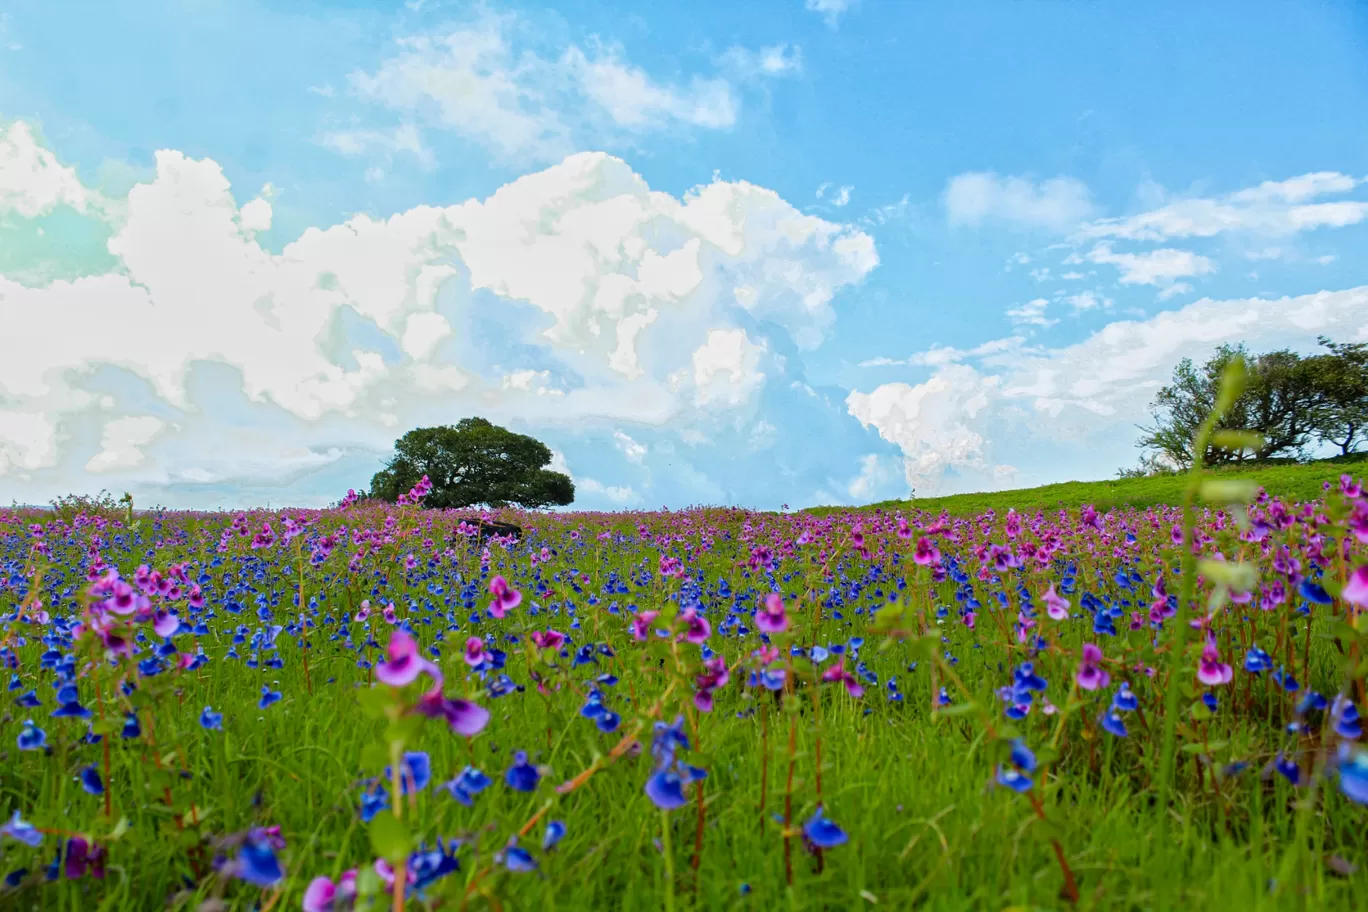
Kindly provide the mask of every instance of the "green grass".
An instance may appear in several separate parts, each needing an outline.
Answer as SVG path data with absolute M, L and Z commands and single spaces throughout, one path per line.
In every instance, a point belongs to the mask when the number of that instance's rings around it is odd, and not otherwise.
M 529 549 L 492 549 L 490 573 L 508 573 L 525 591 L 524 605 L 504 620 L 473 625 L 459 595 L 449 616 L 442 599 L 469 583 L 472 602 L 488 601 L 474 554 L 456 553 L 428 578 L 397 563 L 432 535 L 419 515 L 417 532 L 387 546 L 365 576 L 346 573 L 342 556 L 303 577 L 312 621 L 307 676 L 300 636 L 279 636 L 280 670 L 225 657 L 236 625 L 260 626 L 251 592 L 240 615 L 225 610 L 224 571 L 241 569 L 282 625 L 297 615 L 298 563 L 290 547 L 251 552 L 241 543 L 217 566 L 212 549 L 226 518 L 170 515 L 137 531 L 103 535 L 103 554 L 130 576 L 137 563 L 187 560 L 210 576 L 210 634 L 194 638 L 213 659 L 199 671 L 141 679 L 143 736 L 109 739 L 110 816 L 74 779 L 87 763 L 105 769 L 101 745 L 83 744 L 84 722 L 51 718 L 53 672 L 41 666 L 37 627 L 12 617 L 23 587 L 0 589 L 0 609 L 24 689 L 35 687 L 45 706 L 12 710 L 0 720 L 0 808 L 52 831 L 83 831 L 110 848 L 106 880 L 41 881 L 56 844 L 51 832 L 41 852 L 5 842 L 0 872 L 34 871 L 22 888 L 0 895 L 0 909 L 194 909 L 214 898 L 230 909 L 297 909 L 310 878 L 370 865 L 375 853 L 357 810 L 362 780 L 383 772 L 373 755 L 388 739 L 386 724 L 363 714 L 358 699 L 371 680 L 327 617 L 353 612 L 361 597 L 396 602 L 427 648 L 448 628 L 440 661 L 450 695 L 469 695 L 492 711 L 488 728 L 469 741 L 430 721 L 409 738 L 405 748 L 430 752 L 436 784 L 472 763 L 496 781 L 467 808 L 429 786 L 405 815 L 417 839 L 462 836 L 461 867 L 428 895 L 433 908 L 569 909 L 1062 909 L 1063 876 L 1050 841 L 1057 840 L 1080 886 L 1079 909 L 1351 909 L 1368 890 L 1365 812 L 1325 781 L 1308 843 L 1295 839 L 1297 789 L 1258 769 L 1294 741 L 1281 734 L 1293 700 L 1243 672 L 1220 694 L 1225 710 L 1209 723 L 1184 722 L 1175 805 L 1154 806 L 1153 769 L 1164 677 L 1128 676 L 1147 714 L 1127 716 L 1128 739 L 1101 734 L 1095 716 L 1134 663 L 1171 667 L 1143 629 L 1105 640 L 1114 686 L 1076 706 L 1066 724 L 1037 710 L 1014 728 L 1038 752 L 1057 742 L 1060 752 L 1037 789 L 1047 821 L 1038 820 L 1027 797 L 991 784 L 1008 729 L 996 693 L 1024 657 L 1005 613 L 982 612 L 972 631 L 950 614 L 925 644 L 881 638 L 857 610 L 882 604 L 903 578 L 911 605 L 952 604 L 953 585 L 936 586 L 886 560 L 872 579 L 870 562 L 846 549 L 840 522 L 783 564 L 776 581 L 742 567 L 755 541 L 781 547 L 812 519 L 728 512 L 664 514 L 646 518 L 654 533 L 679 537 L 667 550 L 704 575 L 713 644 L 733 668 L 710 714 L 692 709 L 697 646 L 634 642 L 626 629 L 626 607 L 676 610 L 680 583 L 637 578 L 622 596 L 604 585 L 657 566 L 660 540 L 599 542 L 594 534 L 618 521 L 609 515 L 527 518 Z M 732 601 L 717 590 L 724 577 L 735 591 L 785 591 L 799 641 L 832 644 L 865 637 L 861 658 L 879 679 L 858 701 L 837 684 L 801 683 L 786 701 L 744 683 L 746 658 L 757 644 L 717 630 Z M 1305 684 L 1332 694 L 1341 686 L 1335 627 L 1325 615 L 1311 631 L 1298 617 L 1256 612 L 1221 629 L 1223 656 L 1238 665 L 1241 642 L 1284 643 L 1300 674 L 1302 643 L 1311 644 Z M 218 878 L 208 868 L 215 848 L 174 823 L 194 803 L 209 841 L 259 824 L 281 827 L 285 878 L 275 891 Z M 663 814 L 646 797 L 651 725 L 678 713 L 695 740 L 689 761 L 708 769 L 702 803 Z M 89 535 L 54 533 L 44 599 L 56 615 L 75 615 Z M 1080 644 L 1097 640 L 1086 618 L 1048 628 L 1055 647 L 1036 658 L 1051 700 L 1065 706 Z M 491 700 L 459 656 L 467 635 L 477 631 L 508 652 L 506 672 L 527 690 Z M 785 870 L 785 801 L 797 826 L 821 803 L 851 839 L 817 858 L 789 838 L 791 877 Z M 527 649 L 527 633 L 549 627 L 613 647 L 616 655 L 582 667 Z M 82 667 L 81 700 L 117 720 L 126 707 L 111 685 L 133 669 Z M 623 727 L 606 735 L 579 714 L 590 680 L 607 671 L 621 679 L 603 692 Z M 492 863 L 511 834 L 536 819 L 522 843 L 538 858 L 539 873 L 513 874 Z M 647 751 L 609 763 L 567 795 L 553 789 L 605 758 L 638 721 Z M 501 776 L 518 749 L 548 769 L 535 794 L 506 790 Z M 17 751 L 14 742 L 26 717 L 46 728 L 50 751 Z M 379 527 L 384 514 L 319 514 L 319 527 Z M 544 545 L 556 552 L 541 571 L 553 594 L 536 596 L 529 555 Z M 538 851 L 546 819 L 565 820 L 569 835 L 552 853 Z M 932 699 L 943 684 L 969 713 L 931 715 Z M 922 647 L 935 642 L 968 692 L 956 690 Z M 27 562 L 24 534 L 0 538 L 13 570 Z M 1239 758 L 1255 768 L 1217 782 L 1198 756 L 1218 767 Z M 1087 588 L 1120 598 L 1105 558 Z M 801 595 L 809 588 L 842 595 L 818 616 Z M 206 704 L 224 713 L 224 732 L 205 731 L 196 720 Z M 1350 877 L 1337 876 L 1322 860 L 1334 854 L 1360 866 Z M 256 706 L 263 683 L 285 696 L 264 711 Z M 391 629 L 375 615 L 371 627 L 383 646 Z M 896 678 L 903 700 L 889 701 L 888 680 Z M 1167 814 L 1171 843 L 1155 841 Z M 834 548 L 832 580 L 819 573 Z
M 879 502 L 860 509 L 918 509 L 938 513 L 944 510 L 955 516 L 969 516 L 991 510 L 1001 514 L 1011 507 L 1019 512 L 1066 509 L 1075 510 L 1085 504 L 1092 504 L 1100 510 L 1112 507 L 1131 507 L 1140 508 L 1180 504 L 1186 479 L 1180 475 L 1061 483 L 1031 488 Z M 1225 477 L 1246 478 L 1265 488 L 1271 496 L 1301 503 L 1322 497 L 1324 481 L 1336 484 L 1343 473 L 1362 474 L 1368 454 L 1355 454 L 1347 458 L 1317 461 L 1301 464 L 1224 468 L 1218 473 Z M 818 513 L 840 512 L 841 508 L 817 508 Z

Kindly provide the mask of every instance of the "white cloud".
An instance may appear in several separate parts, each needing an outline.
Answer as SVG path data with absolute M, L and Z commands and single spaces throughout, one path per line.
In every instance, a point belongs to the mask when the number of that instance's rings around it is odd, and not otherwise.
M 764 381 L 764 375 L 759 369 L 760 359 L 765 350 L 763 343 L 759 345 L 752 343 L 743 329 L 724 330 L 715 328 L 709 332 L 705 343 L 694 352 L 692 358 L 692 380 L 695 391 L 695 400 L 699 406 L 714 404 L 737 406 L 745 403 Z
M 1163 301 L 1181 295 L 1189 293 L 1193 290 L 1193 286 L 1185 282 L 1178 282 L 1167 287 L 1160 291 L 1158 295 L 1158 300 Z
M 606 485 L 592 478 L 584 478 L 576 482 L 577 492 L 602 497 L 615 506 L 625 506 L 640 501 L 640 495 L 630 486 L 614 486 Z
M 31 127 L 23 121 L 17 121 L 0 130 L 0 216 L 10 211 L 24 218 L 33 218 L 46 214 L 60 205 L 70 206 L 78 211 L 85 211 L 94 194 L 82 185 L 74 169 L 61 164 L 53 153 L 39 144 Z
M 1106 309 L 1112 307 L 1114 302 L 1105 296 L 1091 290 L 1084 291 L 1063 297 L 1063 303 L 1068 304 L 1076 314 L 1097 309 Z
M 854 5 L 857 0 L 805 0 L 805 8 L 809 11 L 817 13 L 823 17 L 827 26 L 833 29 L 838 27 L 840 17 Z
M 1208 275 L 1216 270 L 1214 261 L 1190 251 L 1164 248 L 1141 253 L 1114 253 L 1109 244 L 1098 244 L 1085 256 L 1090 262 L 1116 266 L 1121 273 L 1119 281 L 1124 284 L 1165 285 L 1181 277 Z
M 1061 231 L 1071 230 L 1093 213 L 1090 191 L 1081 181 L 1071 177 L 1057 177 L 1038 183 L 1019 176 L 1001 176 L 993 172 L 969 172 L 950 179 L 942 199 L 951 225 L 977 226 L 986 221 L 997 221 L 1013 226 Z
M 783 43 L 755 51 L 734 46 L 717 59 L 717 74 L 695 75 L 678 82 L 662 82 L 628 59 L 624 48 L 592 38 L 582 45 L 570 44 L 557 54 L 537 53 L 520 40 L 530 29 L 518 15 L 485 12 L 470 22 L 436 32 L 400 38 L 393 53 L 372 72 L 356 71 L 348 77 L 354 94 L 401 114 L 406 124 L 394 130 L 350 129 L 326 133 L 323 142 L 347 154 L 407 151 L 431 161 L 413 121 L 454 131 L 513 161 L 550 162 L 581 148 L 618 142 L 643 133 L 684 128 L 714 130 L 730 128 L 740 115 L 741 95 L 736 85 L 800 72 L 801 50 Z
M 1049 302 L 1043 298 L 1036 298 L 1023 305 L 1006 310 L 1006 315 L 1014 324 L 1047 327 L 1057 324 L 1058 320 L 1046 318 L 1046 312 Z
M 1333 172 L 1318 172 L 1278 182 L 1268 182 L 1218 198 L 1182 198 L 1137 215 L 1097 220 L 1078 231 L 1079 239 L 1109 238 L 1162 242 L 1173 238 L 1210 237 L 1224 233 L 1245 233 L 1269 237 L 1282 237 L 1321 227 L 1341 227 L 1361 222 L 1368 217 L 1368 201 L 1347 200 L 1324 202 L 1309 202 L 1320 196 L 1348 192 L 1363 182 L 1351 177 Z
M 101 442 L 101 450 L 87 462 L 85 467 L 88 472 L 100 473 L 136 467 L 144 461 L 142 448 L 153 440 L 165 426 L 165 422 L 155 416 L 130 416 L 111 420 L 105 426 Z
M 556 425 L 699 420 L 697 404 L 744 402 L 762 384 L 766 346 L 732 325 L 759 319 L 806 348 L 817 344 L 834 318 L 833 299 L 840 289 L 861 280 L 879 262 L 871 237 L 856 229 L 800 213 L 771 190 L 717 179 L 678 198 L 653 190 L 620 159 L 585 153 L 509 183 L 487 198 L 444 207 L 420 206 L 382 219 L 360 214 L 338 225 L 309 228 L 274 254 L 255 238 L 270 222 L 269 189 L 240 208 L 218 164 L 162 150 L 154 173 L 120 201 L 109 249 L 119 264 L 108 273 L 31 287 L 0 275 L 0 487 L 55 466 L 76 439 L 67 425 L 84 420 L 104 391 L 97 383 L 100 366 L 146 380 L 150 396 L 179 411 L 143 471 L 170 479 L 192 466 L 231 480 L 233 457 L 246 461 L 245 442 L 217 425 L 218 403 L 228 399 L 279 417 L 286 436 L 307 452 L 328 453 L 336 446 L 383 447 L 396 425 L 467 411 Z M 509 323 L 497 337 L 518 353 L 515 362 L 471 339 L 466 323 L 476 315 Z M 223 462 L 212 466 L 173 445 L 197 435 L 203 447 L 222 446 Z M 191 384 L 192 373 L 214 367 L 213 384 Z M 360 337 L 342 331 L 343 317 L 366 328 Z M 680 390 L 670 380 L 682 370 L 689 382 Z
M 850 498 L 857 503 L 870 501 L 897 479 L 897 466 L 890 467 L 879 454 L 867 454 L 860 458 L 861 470 L 845 487 Z
M 939 369 L 922 384 L 890 383 L 847 397 L 849 413 L 901 448 L 908 481 L 926 492 L 942 485 L 946 471 L 979 473 L 977 484 L 994 483 L 987 466 L 1034 443 L 1066 455 L 1085 440 L 1092 451 L 1108 446 L 1129 458 L 1135 424 L 1146 420 L 1148 403 L 1182 357 L 1205 358 L 1221 343 L 1243 341 L 1255 350 L 1270 347 L 1314 348 L 1319 333 L 1347 341 L 1368 340 L 1368 286 L 1276 299 L 1202 300 L 1148 319 L 1112 323 L 1075 345 L 1052 349 L 1029 349 L 1005 342 L 980 355 L 978 367 L 964 362 L 970 353 L 936 348 L 924 354 Z M 1033 483 L 1063 480 L 1058 462 L 1032 478 Z
M 633 439 L 630 435 L 619 430 L 614 432 L 613 437 L 616 448 L 621 452 L 628 461 L 638 464 L 643 464 L 647 452 L 647 448 Z

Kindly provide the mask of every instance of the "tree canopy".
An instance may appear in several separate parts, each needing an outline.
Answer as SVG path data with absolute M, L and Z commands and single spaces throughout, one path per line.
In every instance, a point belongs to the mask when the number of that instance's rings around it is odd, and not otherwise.
M 1322 353 L 1305 357 L 1287 349 L 1251 355 L 1243 345 L 1223 345 L 1200 367 L 1185 358 L 1175 368 L 1171 383 L 1160 390 L 1151 404 L 1153 425 L 1142 427 L 1141 447 L 1144 451 L 1140 469 L 1124 473 L 1135 474 L 1184 468 L 1191 464 L 1194 434 L 1206 414 L 1212 410 L 1223 370 L 1234 358 L 1244 358 L 1250 378 L 1246 390 L 1226 413 L 1217 429 L 1258 431 L 1264 441 L 1257 450 L 1237 452 L 1211 447 L 1204 456 L 1208 464 L 1304 457 L 1312 443 L 1337 446 L 1342 454 L 1352 453 L 1368 434 L 1368 343 L 1337 343 L 1321 336 Z
M 549 447 L 534 438 L 509 431 L 480 417 L 462 419 L 457 425 L 413 429 L 396 441 L 394 457 L 371 479 L 371 496 L 394 502 L 427 475 L 432 489 L 424 500 L 425 505 L 438 508 L 497 507 L 512 505 L 531 508 L 570 504 L 574 497 L 574 484 L 568 475 L 545 468 L 553 460 Z

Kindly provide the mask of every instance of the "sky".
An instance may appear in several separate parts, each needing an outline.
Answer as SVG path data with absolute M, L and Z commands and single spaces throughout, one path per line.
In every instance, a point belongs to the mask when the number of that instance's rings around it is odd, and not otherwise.
M 43 503 L 62 493 L 131 492 L 138 504 L 205 509 L 326 504 L 368 484 L 404 431 L 478 415 L 545 441 L 577 485 L 576 508 L 614 510 L 717 504 L 800 508 L 1108 477 L 1136 461 L 1137 424 L 1181 357 L 1203 358 L 1224 341 L 1312 352 L 1318 336 L 1368 342 L 1368 6 L 1350 3 L 1054 3 L 786 0 L 524 4 L 333 0 L 7 0 L 0 12 L 0 502 Z

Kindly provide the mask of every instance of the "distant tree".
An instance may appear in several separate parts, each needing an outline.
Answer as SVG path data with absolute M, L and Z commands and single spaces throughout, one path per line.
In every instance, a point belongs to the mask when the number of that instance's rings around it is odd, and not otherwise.
M 1315 434 L 1322 441 L 1339 447 L 1342 455 L 1348 455 L 1368 434 L 1368 343 L 1336 343 L 1323 336 L 1317 341 L 1330 352 L 1310 359 L 1321 396 L 1311 418 Z
M 1191 464 L 1191 446 L 1198 426 L 1213 407 L 1223 370 L 1234 358 L 1243 358 L 1248 366 L 1249 380 L 1245 391 L 1223 417 L 1217 429 L 1256 431 L 1264 437 L 1263 445 L 1253 452 L 1230 451 L 1211 446 L 1205 456 L 1206 464 L 1218 465 L 1252 458 L 1262 460 L 1299 456 L 1315 434 L 1317 409 L 1324 398 L 1321 377 L 1327 372 L 1312 359 L 1305 359 L 1287 349 L 1251 356 L 1243 345 L 1223 345 L 1199 368 L 1189 359 L 1183 359 L 1174 370 L 1171 383 L 1160 390 L 1150 406 L 1154 424 L 1142 428 L 1141 446 L 1151 467 L 1185 468 Z
M 429 507 L 460 508 L 482 505 L 496 508 L 511 505 L 532 508 L 571 504 L 575 495 L 573 482 L 567 475 L 547 469 L 553 455 L 546 445 L 529 436 L 517 434 L 481 418 L 465 418 L 456 425 L 414 429 L 396 441 L 394 458 L 372 478 L 369 495 L 392 503 L 427 475 L 433 489 L 423 502 Z

